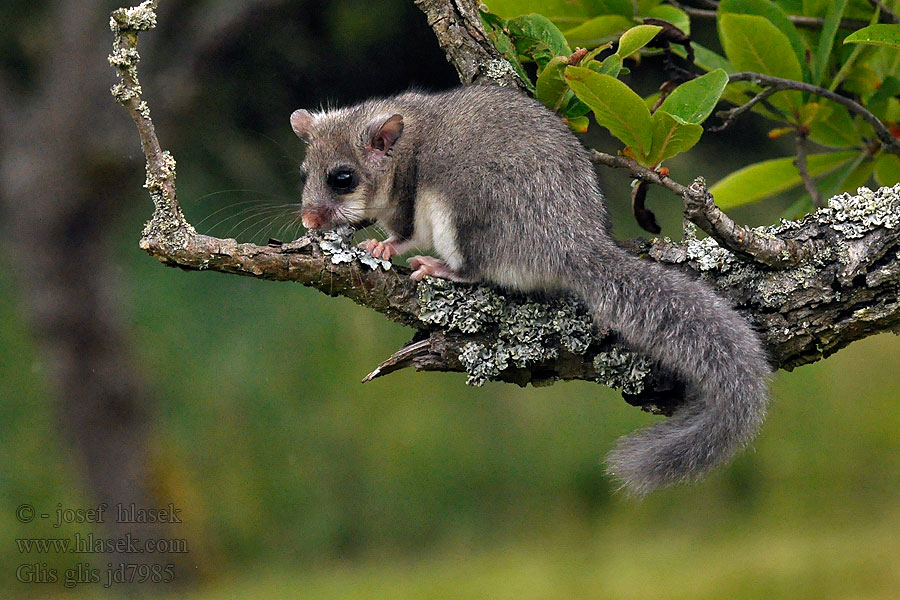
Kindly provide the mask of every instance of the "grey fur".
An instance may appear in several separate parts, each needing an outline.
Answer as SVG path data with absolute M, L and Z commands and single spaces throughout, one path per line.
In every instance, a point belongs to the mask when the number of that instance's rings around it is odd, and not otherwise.
M 459 256 L 449 265 L 461 278 L 486 281 L 522 290 L 571 291 L 581 296 L 598 322 L 617 331 L 627 344 L 658 362 L 686 382 L 688 401 L 668 420 L 621 439 L 608 457 L 609 469 L 631 493 L 642 495 L 664 485 L 698 478 L 729 459 L 755 436 L 766 414 L 768 366 L 758 337 L 739 315 L 703 283 L 655 263 L 635 258 L 620 248 L 610 234 L 606 209 L 595 171 L 583 146 L 556 115 L 517 91 L 497 87 L 473 86 L 435 94 L 408 93 L 317 115 L 308 139 L 310 145 L 305 163 L 309 175 L 303 196 L 304 209 L 341 206 L 331 225 L 374 218 L 400 241 L 415 237 L 411 221 L 426 190 L 446 201 Z M 372 123 L 396 113 L 403 116 L 403 133 L 387 156 L 374 157 L 366 151 Z M 350 197 L 336 197 L 325 184 L 325 175 L 337 164 L 351 164 L 360 174 L 359 189 Z

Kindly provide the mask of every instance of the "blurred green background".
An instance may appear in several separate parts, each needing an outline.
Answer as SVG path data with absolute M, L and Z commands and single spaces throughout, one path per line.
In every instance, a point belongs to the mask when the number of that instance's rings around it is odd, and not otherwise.
M 298 286 L 164 268 L 137 249 L 138 232 L 150 212 L 135 135 L 124 111 L 110 100 L 96 105 L 127 141 L 125 185 L 105 234 L 117 278 L 116 298 L 126 316 L 136 373 L 148 389 L 149 431 L 145 479 L 157 505 L 175 503 L 185 520 L 170 535 L 188 540 L 190 552 L 175 584 L 147 586 L 148 597 L 211 598 L 899 598 L 900 590 L 900 339 L 887 333 L 856 343 L 823 362 L 775 375 L 770 419 L 752 449 L 700 484 L 659 492 L 640 502 L 616 493 L 600 462 L 615 438 L 658 419 L 625 404 L 616 391 L 581 382 L 525 390 L 501 383 L 468 389 L 462 375 L 399 372 L 362 386 L 359 379 L 410 337 L 411 332 L 353 303 Z M 296 232 L 291 211 L 268 208 L 297 201 L 296 169 L 303 149 L 286 124 L 295 107 L 342 103 L 410 87 L 445 88 L 456 83 L 421 14 L 406 0 L 261 3 L 192 64 L 184 102 L 166 100 L 180 35 L 178 16 L 214 11 L 225 2 L 172 2 L 159 30 L 146 35 L 144 83 L 162 141 L 179 160 L 179 196 L 189 218 L 203 231 L 259 241 Z M 35 341 L 19 287 L 27 274 L 6 259 L 0 280 L 0 588 L 11 598 L 109 598 L 99 585 L 21 584 L 14 577 L 18 564 L 37 561 L 62 570 L 78 562 L 68 555 L 22 555 L 14 538 L 73 535 L 90 527 L 16 522 L 17 505 L 87 507 L 96 504 L 66 443 L 44 347 Z M 670 169 L 683 182 L 700 173 L 713 180 L 742 164 L 785 153 L 750 118 L 727 136 L 710 137 Z M 0 12 L 5 23 L 3 69 L 37 83 L 42 75 L 28 59 L 52 3 L 10 2 Z M 639 235 L 629 216 L 626 173 L 604 173 L 619 238 Z M 679 237 L 678 200 L 654 189 L 650 201 L 667 235 Z M 779 202 L 735 212 L 736 220 L 757 224 L 774 221 L 793 199 L 788 194 Z M 103 36 L 112 2 L 97 7 L 96 36 Z M 612 151 L 616 145 L 597 132 L 586 141 Z M 652 72 L 644 76 L 652 89 L 662 76 Z

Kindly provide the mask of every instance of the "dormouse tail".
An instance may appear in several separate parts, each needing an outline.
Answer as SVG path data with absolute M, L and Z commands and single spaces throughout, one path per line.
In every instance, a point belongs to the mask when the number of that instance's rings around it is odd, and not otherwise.
M 591 273 L 582 273 L 575 286 L 599 323 L 612 327 L 631 348 L 648 356 L 686 384 L 686 401 L 668 420 L 621 438 L 607 457 L 608 470 L 623 482 L 625 489 L 636 495 L 644 495 L 662 486 L 697 479 L 729 460 L 756 435 L 764 419 L 768 397 L 767 383 L 770 372 L 759 338 L 743 318 L 703 283 L 653 262 L 638 259 L 622 251 L 613 261 L 607 259 L 590 266 Z

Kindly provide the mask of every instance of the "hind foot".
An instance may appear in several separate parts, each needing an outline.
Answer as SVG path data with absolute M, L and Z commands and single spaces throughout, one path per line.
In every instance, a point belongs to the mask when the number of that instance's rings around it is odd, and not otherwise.
M 410 278 L 415 281 L 419 282 L 427 275 L 459 282 L 472 282 L 473 280 L 462 276 L 457 273 L 445 262 L 436 258 L 428 256 L 414 256 L 407 260 L 413 270 Z

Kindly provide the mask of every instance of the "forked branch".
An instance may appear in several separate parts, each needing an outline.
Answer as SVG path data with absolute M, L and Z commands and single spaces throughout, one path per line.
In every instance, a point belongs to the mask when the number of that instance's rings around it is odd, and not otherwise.
M 511 296 L 490 287 L 465 285 L 427 278 L 418 285 L 409 279 L 409 270 L 376 259 L 348 243 L 349 238 L 339 232 L 304 236 L 290 243 L 260 246 L 198 234 L 183 216 L 176 200 L 174 159 L 160 147 L 137 77 L 137 36 L 155 25 L 155 0 L 148 0 L 138 7 L 113 13 L 114 50 L 110 60 L 121 76 L 112 93 L 135 121 L 147 165 L 147 185 L 156 209 L 139 242 L 142 248 L 165 264 L 191 270 L 211 270 L 272 280 L 300 282 L 331 295 L 343 295 L 416 330 L 414 341 L 379 366 L 366 380 L 400 368 L 465 372 L 472 383 L 494 380 L 537 384 L 562 379 L 584 379 L 625 388 L 627 401 L 667 411 L 673 407 L 660 404 L 663 390 L 671 398 L 672 385 L 640 357 L 619 346 L 614 333 L 594 327 L 584 308 L 570 298 L 546 299 Z M 666 187 L 686 199 L 686 214 L 710 233 L 711 238 L 631 243 L 633 252 L 700 273 L 755 324 L 764 338 L 773 366 L 790 368 L 825 357 L 855 340 L 900 325 L 900 242 L 900 187 L 833 199 L 831 206 L 801 220 L 763 229 L 740 228 L 718 211 L 701 180 L 687 187 L 627 159 L 594 153 L 598 163 L 631 170 L 634 176 Z M 478 37 L 467 27 L 444 27 L 431 19 L 445 49 L 459 40 Z M 471 14 L 477 5 L 463 0 L 443 3 L 447 11 Z M 456 64 L 462 77 L 477 77 L 478 65 Z M 452 60 L 475 60 L 473 53 L 448 54 Z M 440 2 L 420 0 L 420 6 L 438 11 Z M 768 266 L 737 259 L 741 251 Z

